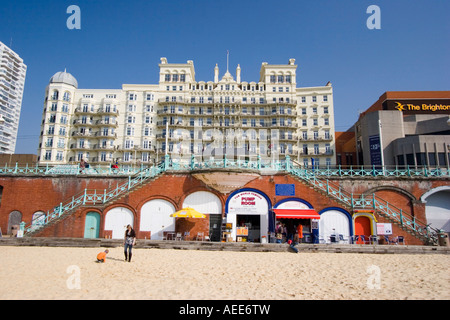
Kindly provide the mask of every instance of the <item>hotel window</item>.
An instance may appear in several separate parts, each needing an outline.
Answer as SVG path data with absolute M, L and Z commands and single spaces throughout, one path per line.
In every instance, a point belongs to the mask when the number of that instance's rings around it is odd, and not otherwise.
M 45 158 L 43 159 L 47 160 L 51 160 L 51 150 L 46 150 L 45 153 Z
M 171 78 L 170 74 L 166 74 L 165 77 L 165 82 L 169 82 Z
M 175 91 L 177 90 L 177 86 L 172 86 L 172 90 Z
M 275 75 L 271 75 L 270 78 L 270 83 L 276 83 L 276 76 Z
M 144 134 L 142 135 L 146 136 L 149 136 L 150 134 L 150 128 L 146 127 L 144 129 Z
M 315 118 L 313 120 L 313 126 L 318 126 L 318 120 L 319 119 Z
M 306 103 L 306 97 L 302 96 L 304 97 L 301 97 L 301 101 L 302 103 Z
M 330 144 L 325 144 L 325 151 L 328 155 L 331 151 L 330 146 Z
M 252 127 L 256 127 L 256 119 L 252 118 L 251 121 L 251 125 Z
M 302 138 L 303 140 L 307 140 L 308 136 L 308 135 L 307 131 L 302 131 Z
M 328 139 L 326 140 L 330 139 L 330 134 L 329 130 L 325 130 L 324 135 L 325 139 Z
M 302 126 L 305 126 L 306 128 L 307 124 L 307 119 L 302 119 Z
M 264 127 L 264 119 L 260 119 L 260 127 Z
M 67 104 L 63 104 L 62 107 L 62 112 L 68 113 L 69 112 L 68 105 Z
M 62 124 L 67 124 L 67 116 L 63 115 L 62 117 L 61 115 L 60 122 Z
M 303 108 L 301 109 L 302 115 L 306 115 L 307 111 L 306 112 L 306 108 Z
M 303 148 L 302 152 L 304 155 L 308 155 L 308 145 L 307 144 L 303 144 L 302 150 Z
M 185 74 L 181 74 L 180 77 L 180 82 L 185 82 L 186 80 L 186 75 Z
M 283 87 L 279 87 L 278 92 L 283 92 Z
M 272 88 L 272 92 L 276 92 L 276 87 L 275 86 Z
M 63 100 L 69 102 L 70 100 L 70 93 L 69 92 L 65 92 L 63 98 Z
M 57 103 L 52 103 L 50 111 L 56 112 L 57 110 Z
M 303 160 L 303 165 L 304 167 L 308 167 L 308 160 L 309 159 L 305 158 Z
M 199 97 L 199 103 L 204 103 L 204 97 Z
M 63 159 L 63 152 L 61 151 L 57 151 L 56 160 L 57 161 L 62 161 Z
M 291 75 L 286 75 L 285 78 L 285 82 L 287 83 L 291 83 Z
M 48 133 L 48 134 L 53 135 L 54 133 L 55 127 L 53 126 L 49 126 Z
M 314 144 L 314 153 L 315 155 L 319 154 L 319 144 Z
M 129 149 L 134 147 L 134 141 L 132 140 L 126 140 L 125 143 L 125 149 Z
M 317 97 L 316 96 L 312 96 L 312 102 L 317 102 Z
M 126 131 L 127 136 L 134 136 L 134 128 L 132 127 L 127 127 L 127 133 Z
M 326 164 L 328 167 L 331 166 L 331 159 L 330 158 L 326 158 Z
M 173 74 L 172 76 L 172 80 L 173 82 L 177 82 L 178 80 L 178 74 Z
M 283 83 L 284 81 L 284 76 L 280 75 L 277 77 L 278 83 Z
M 324 118 L 324 125 L 328 126 L 329 124 L 329 118 Z
M 278 119 L 274 118 L 272 120 L 272 125 L 275 126 L 277 125 L 277 120 Z
M 166 91 L 170 91 L 170 86 L 166 86 Z
M 146 94 L 146 100 L 149 101 L 153 101 L 154 99 L 154 94 Z
M 313 107 L 312 109 L 312 113 L 315 115 L 317 115 L 318 114 L 317 107 Z
M 326 102 L 328 101 L 328 99 L 327 95 L 324 95 L 323 97 L 323 101 Z
M 328 114 L 329 112 L 329 111 L 328 107 L 324 107 L 323 112 L 324 114 Z
M 136 100 L 137 99 L 137 95 L 135 94 L 129 94 L 129 100 Z

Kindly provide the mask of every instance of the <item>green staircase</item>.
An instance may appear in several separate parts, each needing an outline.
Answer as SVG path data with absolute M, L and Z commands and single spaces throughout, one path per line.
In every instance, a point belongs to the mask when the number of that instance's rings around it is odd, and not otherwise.
M 303 169 L 297 166 L 287 158 L 285 171 L 293 176 L 298 178 L 305 182 L 319 192 L 338 201 L 352 211 L 356 209 L 364 210 L 371 210 L 384 217 L 404 230 L 427 244 L 434 245 L 438 242 L 438 231 L 399 208 L 382 199 L 374 194 L 369 195 L 365 194 L 358 194 L 350 193 L 344 190 L 339 186 L 334 184 L 327 179 L 319 179 L 314 173 L 314 171 Z
M 132 176 L 128 176 L 128 181 L 113 188 L 101 190 L 93 189 L 86 189 L 82 192 L 63 202 L 62 202 L 51 211 L 47 212 L 45 219 L 38 218 L 37 221 L 32 221 L 30 225 L 24 227 L 24 236 L 31 236 L 42 231 L 43 229 L 52 225 L 72 214 L 78 209 L 83 206 L 90 205 L 88 206 L 103 205 L 126 194 L 147 182 L 152 181 L 165 171 L 167 167 L 167 163 L 165 162 L 158 166 L 143 169 L 143 170 Z

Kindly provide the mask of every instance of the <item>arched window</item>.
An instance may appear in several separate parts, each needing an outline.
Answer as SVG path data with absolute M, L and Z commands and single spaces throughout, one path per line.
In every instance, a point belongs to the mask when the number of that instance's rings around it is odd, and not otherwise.
M 54 90 L 52 94 L 52 100 L 58 100 L 59 96 L 59 92 L 58 90 Z

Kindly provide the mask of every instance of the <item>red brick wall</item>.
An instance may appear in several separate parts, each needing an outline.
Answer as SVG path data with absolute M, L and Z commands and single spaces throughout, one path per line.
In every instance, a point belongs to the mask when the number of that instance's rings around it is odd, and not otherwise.
M 180 210 L 186 196 L 197 191 L 207 191 L 212 192 L 218 196 L 222 203 L 222 211 L 225 212 L 225 203 L 228 195 L 224 195 L 208 187 L 198 180 L 188 174 L 166 174 L 133 190 L 128 194 L 117 199 L 104 206 L 95 206 L 95 208 L 81 208 L 62 221 L 44 229 L 38 236 L 53 237 L 83 237 L 85 216 L 89 211 L 95 211 L 99 213 L 101 218 L 100 227 L 100 237 L 108 237 L 108 232 L 104 231 L 105 214 L 111 209 L 118 206 L 128 207 L 134 214 L 134 223 L 138 238 L 150 237 L 149 232 L 140 232 L 140 210 L 147 201 L 158 198 L 168 200 L 174 205 L 176 210 Z M 8 223 L 9 213 L 15 210 L 21 211 L 23 219 L 29 225 L 33 214 L 37 211 L 44 211 L 51 210 L 62 201 L 68 200 L 74 195 L 83 192 L 85 188 L 102 190 L 110 188 L 127 181 L 127 178 L 112 177 L 106 178 L 66 177 L 59 178 L 55 177 L 0 177 L 0 185 L 4 187 L 0 207 L 0 226 L 5 234 Z M 448 180 L 359 180 L 342 179 L 332 181 L 349 192 L 360 193 L 368 191 L 388 201 L 407 213 L 411 213 L 419 220 L 425 221 L 425 205 L 420 202 L 420 197 L 426 192 L 436 187 L 449 184 Z M 349 210 L 340 203 L 315 190 L 302 182 L 288 175 L 275 175 L 271 176 L 262 176 L 248 183 L 245 187 L 259 190 L 268 196 L 272 206 L 278 202 L 288 197 L 275 195 L 275 184 L 295 184 L 295 196 L 311 203 L 316 211 L 320 211 L 328 207 L 339 207 Z M 176 230 L 180 232 L 189 231 L 193 237 L 199 232 L 209 232 L 209 219 L 176 219 Z M 422 244 L 420 241 L 393 224 L 394 234 L 405 236 L 408 244 Z M 389 222 L 381 217 L 377 217 L 378 222 Z

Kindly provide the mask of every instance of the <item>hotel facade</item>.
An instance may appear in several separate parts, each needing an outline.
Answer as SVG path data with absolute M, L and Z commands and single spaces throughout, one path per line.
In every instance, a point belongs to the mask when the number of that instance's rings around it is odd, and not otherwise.
M 77 164 L 82 158 L 95 167 L 107 167 L 116 162 L 125 167 L 152 165 L 161 161 L 166 153 L 175 161 L 189 161 L 192 156 L 207 159 L 219 158 L 240 159 L 285 159 L 286 155 L 303 166 L 316 166 L 335 165 L 333 93 L 331 83 L 316 87 L 297 87 L 297 80 L 295 59 L 290 59 L 287 64 L 274 64 L 262 63 L 258 82 L 246 82 L 241 79 L 241 67 L 237 66 L 235 79 L 228 70 L 219 78 L 219 66 L 214 67 L 214 81 L 196 81 L 193 60 L 184 64 L 168 63 L 167 58 L 161 58 L 159 84 L 123 84 L 121 89 L 79 89 L 77 80 L 68 72 L 58 72 L 51 78 L 46 90 L 38 153 L 40 164 L 56 165 Z

